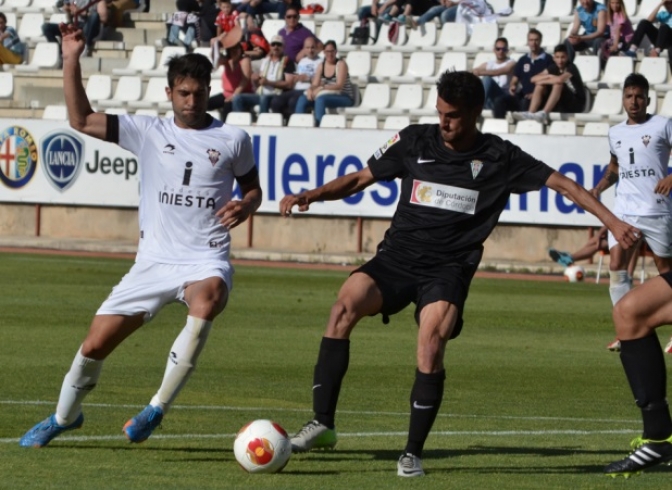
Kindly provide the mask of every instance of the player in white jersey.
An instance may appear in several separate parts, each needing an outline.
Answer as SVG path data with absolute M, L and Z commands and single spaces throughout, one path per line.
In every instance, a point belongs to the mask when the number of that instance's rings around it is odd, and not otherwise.
M 604 175 L 591 192 L 597 197 L 605 190 L 617 182 L 614 214 L 641 230 L 643 237 L 652 251 L 659 274 L 672 270 L 672 202 L 670 195 L 672 180 L 667 171 L 670 154 L 672 150 L 672 121 L 664 117 L 647 114 L 649 85 L 647 79 L 639 74 L 631 74 L 625 79 L 623 91 L 623 107 L 627 115 L 627 120 L 611 128 L 609 132 L 611 159 Z M 626 269 L 632 253 L 637 247 L 625 251 L 614 239 L 613 235 L 609 234 L 610 264 L 610 296 L 614 305 L 631 289 L 631 282 Z M 609 350 L 619 351 L 621 342 L 617 339 L 608 345 Z M 672 339 L 666 347 L 665 352 L 672 353 Z
M 249 136 L 243 131 L 215 120 L 206 113 L 212 64 L 202 55 L 193 54 L 172 58 L 168 64 L 168 86 L 166 93 L 175 113 L 174 118 L 120 117 L 93 112 L 83 87 L 79 58 L 84 49 L 83 33 L 72 26 L 62 26 L 63 72 L 64 92 L 71 126 L 89 136 L 117 144 L 139 156 L 141 186 L 139 212 L 140 240 L 135 264 L 100 307 L 63 383 L 56 412 L 29 430 L 19 442 L 22 447 L 43 447 L 64 431 L 81 427 L 84 419 L 81 408 L 82 400 L 96 386 L 104 360 L 123 340 L 156 315 L 165 304 L 176 301 L 188 305 L 186 324 L 171 348 L 162 384 L 145 409 L 126 423 L 123 429 L 130 442 L 143 442 L 159 424 L 193 371 L 215 318 L 225 308 L 232 285 L 232 268 L 229 261 L 230 229 L 246 220 L 260 206 L 262 195 Z M 232 201 L 233 179 L 238 182 L 243 197 Z

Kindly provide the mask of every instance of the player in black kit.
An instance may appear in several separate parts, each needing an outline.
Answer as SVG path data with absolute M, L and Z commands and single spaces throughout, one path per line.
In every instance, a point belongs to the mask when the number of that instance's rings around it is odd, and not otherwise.
M 498 136 L 479 133 L 476 124 L 484 103 L 483 87 L 479 77 L 467 72 L 445 72 L 438 81 L 437 111 L 441 123 L 432 125 L 411 125 L 394 136 L 369 159 L 368 166 L 360 171 L 340 177 L 315 189 L 284 197 L 280 204 L 280 213 L 289 217 L 294 206 L 305 212 L 312 202 L 345 198 L 380 180 L 401 179 L 401 194 L 396 212 L 375 257 L 350 275 L 343 285 L 332 308 L 314 371 L 313 394 L 314 419 L 306 424 L 292 439 L 293 451 L 303 451 L 334 446 L 336 442 L 334 418 L 341 384 L 349 364 L 349 336 L 360 318 L 381 313 L 384 321 L 411 303 L 416 303 L 415 318 L 418 325 L 417 368 L 410 401 L 411 416 L 407 444 L 398 462 L 397 475 L 406 477 L 423 476 L 421 457 L 424 444 L 441 405 L 445 375 L 443 359 L 447 341 L 459 335 L 462 327 L 462 312 L 471 281 L 482 255 L 483 243 L 492 231 L 511 194 L 537 190 L 546 185 L 598 217 L 626 248 L 635 243 L 637 229 L 620 221 L 582 187 Z

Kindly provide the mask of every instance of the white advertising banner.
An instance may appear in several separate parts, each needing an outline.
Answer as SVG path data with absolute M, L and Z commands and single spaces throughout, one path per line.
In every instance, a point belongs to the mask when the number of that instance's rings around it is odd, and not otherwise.
M 141 164 L 134 155 L 114 145 L 85 136 L 69 128 L 66 123 L 56 121 L 0 119 L 0 202 L 10 202 L 125 207 L 138 207 L 139 169 Z M 371 155 L 394 135 L 394 131 L 249 127 L 248 131 L 251 137 L 264 195 L 261 212 L 277 212 L 279 202 L 285 194 L 319 186 L 338 176 L 362 169 Z M 509 139 L 529 153 L 586 187 L 591 188 L 600 179 L 609 159 L 609 149 L 606 137 L 565 137 L 510 135 Z M 512 197 L 500 220 L 507 223 L 590 226 L 600 224 L 596 219 L 553 191 L 544 188 L 540 191 Z M 378 183 L 342 201 L 314 203 L 309 213 L 317 215 L 380 217 L 391 217 L 395 210 L 399 192 L 399 182 Z M 605 205 L 612 206 L 613 189 L 604 194 Z

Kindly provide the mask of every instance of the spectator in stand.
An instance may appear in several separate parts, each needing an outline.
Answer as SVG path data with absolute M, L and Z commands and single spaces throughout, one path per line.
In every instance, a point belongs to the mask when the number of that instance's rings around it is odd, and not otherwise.
M 211 97 L 208 102 L 208 111 L 219 110 L 221 115 L 221 120 L 225 122 L 227 114 L 233 110 L 233 98 L 240 94 L 253 94 L 252 85 L 252 69 L 250 59 L 243 54 L 243 47 L 241 43 L 243 34 L 240 26 L 236 26 L 221 38 L 221 46 L 225 51 L 225 56 L 220 56 L 218 62 L 218 66 L 223 66 L 222 83 L 222 93 Z
M 282 93 L 273 98 L 271 102 L 271 110 L 275 113 L 282 113 L 286 124 L 291 114 L 295 113 L 298 100 L 311 85 L 316 72 L 321 60 L 317 55 L 317 44 L 315 38 L 309 37 L 304 42 L 304 49 L 308 54 L 302 58 L 297 65 L 293 88 Z
M 355 93 L 355 88 L 349 77 L 347 61 L 337 58 L 337 49 L 335 41 L 331 40 L 325 43 L 324 52 L 324 61 L 319 64 L 310 87 L 297 101 L 296 113 L 306 113 L 310 107 L 314 107 L 314 113 L 317 126 L 319 126 L 327 108 L 350 107 L 354 105 Z
M 628 16 L 623 0 L 608 0 L 607 9 L 607 25 L 609 34 L 609 38 L 602 43 L 600 51 L 600 58 L 602 69 L 604 69 L 607 59 L 612 55 L 618 54 L 627 50 L 634 36 L 634 32 L 632 24 Z
M 666 49 L 672 48 L 672 0 L 663 0 L 654 8 L 647 18 L 640 20 L 628 50 L 625 54 L 634 58 L 637 56 L 636 51 L 643 40 L 645 35 L 653 45 L 648 55 L 652 57 L 658 57 Z M 660 23 L 658 29 L 653 25 L 656 22 Z M 670 63 L 672 67 L 672 57 L 670 57 Z
M 167 40 L 168 44 L 174 46 L 183 46 L 188 49 L 197 47 L 200 39 L 199 19 L 200 6 L 197 0 L 176 0 L 176 6 L 177 10 L 167 22 L 168 33 Z M 180 39 L 180 32 L 184 33 L 184 38 Z
M 85 48 L 83 56 L 91 56 L 94 44 L 100 34 L 101 28 L 101 11 L 105 17 L 108 11 L 110 0 L 104 0 L 93 6 L 89 6 L 88 10 L 78 15 L 77 18 L 78 27 L 82 29 L 85 42 Z M 59 57 L 60 55 L 60 44 L 61 34 L 59 24 L 47 22 L 42 25 L 42 31 L 48 42 L 52 42 L 59 43 Z M 89 0 L 65 0 L 61 8 L 63 12 L 67 14 L 71 19 L 78 10 L 88 5 Z
M 5 13 L 0 13 L 0 66 L 4 64 L 8 64 L 12 65 L 21 64 L 23 61 L 25 46 L 20 40 L 16 30 L 12 27 L 7 25 L 7 19 Z
M 278 14 L 278 18 L 284 18 L 288 8 L 292 7 L 297 9 L 297 11 L 301 9 L 301 0 L 250 0 L 247 4 L 247 6 L 245 10 L 247 14 L 261 18 L 263 14 L 276 13 Z
M 494 49 L 495 59 L 490 60 L 473 69 L 474 74 L 481 77 L 484 86 L 485 94 L 485 101 L 484 108 L 493 110 L 496 100 L 505 97 L 511 82 L 516 64 L 516 62 L 509 57 L 508 39 L 501 37 L 495 40 Z
M 396 17 L 396 21 L 401 24 L 405 24 L 412 27 L 412 16 L 420 16 L 424 14 L 434 7 L 440 7 L 439 2 L 441 0 L 406 0 L 402 2 L 402 13 Z
M 238 25 L 238 20 L 239 12 L 233 9 L 233 6 L 230 0 L 218 0 L 219 13 L 215 21 L 216 33 L 216 39 L 227 33 L 237 25 Z M 214 40 L 210 42 L 214 45 Z
M 460 0 L 440 0 L 440 4 L 433 6 L 430 8 L 416 20 L 411 21 L 413 27 L 420 27 L 439 16 L 441 25 L 442 25 L 448 22 L 455 22 L 457 13 L 458 5 Z
M 216 20 L 220 12 L 219 8 L 214 0 L 198 0 L 200 7 L 199 18 L 200 38 L 202 43 L 211 43 L 211 40 L 217 36 L 216 28 Z
M 532 77 L 531 81 L 535 85 L 528 112 L 513 112 L 513 120 L 531 119 L 548 125 L 550 112 L 572 113 L 583 112 L 586 101 L 585 90 L 579 70 L 569 59 L 566 44 L 560 44 L 555 47 L 553 58 L 554 63 L 542 72 Z
M 512 78 L 508 89 L 509 93 L 505 96 L 494 101 L 493 112 L 495 118 L 504 118 L 507 111 L 528 111 L 535 87 L 535 84 L 531 81 L 532 77 L 544 71 L 554 61 L 545 52 L 541 47 L 542 40 L 542 36 L 541 32 L 533 28 L 528 33 L 527 42 L 530 52 L 523 56 L 518 60 L 514 69 L 514 75 Z
M 300 18 L 299 10 L 295 7 L 289 7 L 285 14 L 285 26 L 277 33 L 284 39 L 285 49 L 285 54 L 297 63 L 308 54 L 303 49 L 305 38 L 312 37 L 316 39 L 318 53 L 322 50 L 324 46 L 320 40 L 316 38 L 315 34 L 299 22 Z
M 237 112 L 250 111 L 255 105 L 259 105 L 259 113 L 269 112 L 271 102 L 274 97 L 280 95 L 283 91 L 290 90 L 294 85 L 295 64 L 290 57 L 283 53 L 284 42 L 282 36 L 276 35 L 271 40 L 271 49 L 269 55 L 262 61 L 259 73 L 253 73 L 252 80 L 257 86 L 257 91 L 253 93 L 242 93 L 233 97 L 232 102 L 233 110 Z
M 270 51 L 270 45 L 260 28 L 259 28 L 255 18 L 251 16 L 246 16 L 245 23 L 246 23 L 246 27 L 243 32 L 243 37 L 242 44 L 244 51 L 244 55 L 254 61 L 263 59 Z
M 573 62 L 576 51 L 590 50 L 594 54 L 598 54 L 601 46 L 604 40 L 607 26 L 607 9 L 604 5 L 593 0 L 579 0 L 579 5 L 575 9 L 573 21 L 569 36 L 565 41 L 568 50 L 570 61 Z M 582 26 L 585 32 L 580 35 L 579 31 Z
M 358 17 L 361 25 L 365 25 L 372 18 L 376 24 L 376 29 L 370 30 L 374 35 L 372 40 L 375 43 L 377 39 L 378 33 L 383 22 L 383 17 L 391 19 L 390 11 L 394 6 L 394 2 L 388 6 L 389 2 L 384 3 L 377 0 L 371 0 L 371 5 L 363 6 L 358 10 Z

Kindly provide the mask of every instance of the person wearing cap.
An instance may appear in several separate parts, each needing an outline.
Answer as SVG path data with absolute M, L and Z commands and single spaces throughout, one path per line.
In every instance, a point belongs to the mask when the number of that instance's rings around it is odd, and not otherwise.
M 317 52 L 321 52 L 324 46 L 322 42 L 316 37 L 312 31 L 299 22 L 300 17 L 299 10 L 295 7 L 290 6 L 286 11 L 285 16 L 285 26 L 278 33 L 284 40 L 285 47 L 284 50 L 285 54 L 297 63 L 308 54 L 303 48 L 305 39 L 309 37 L 315 37 L 317 45 Z
M 255 105 L 259 105 L 259 113 L 269 112 L 271 101 L 274 97 L 293 87 L 294 83 L 295 63 L 283 52 L 284 41 L 281 36 L 277 35 L 271 38 L 271 49 L 269 55 L 263 59 L 258 73 L 253 73 L 252 80 L 257 87 L 256 93 L 239 93 L 232 98 L 232 109 L 237 112 L 250 111 Z
M 244 56 L 243 46 L 241 42 L 243 33 L 239 25 L 235 25 L 228 33 L 224 33 L 218 40 L 220 47 L 225 53 L 219 55 L 217 66 L 223 66 L 222 81 L 222 93 L 209 97 L 207 111 L 220 110 L 221 120 L 225 121 L 227 114 L 233 110 L 233 98 L 240 94 L 253 94 L 252 85 L 252 69 L 250 57 Z

